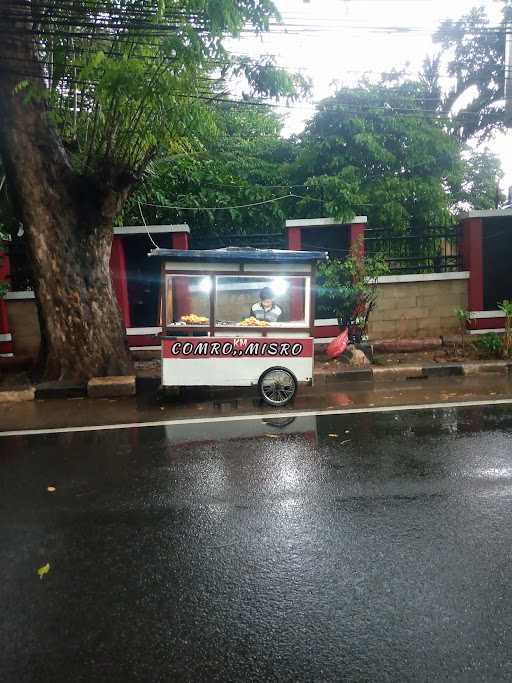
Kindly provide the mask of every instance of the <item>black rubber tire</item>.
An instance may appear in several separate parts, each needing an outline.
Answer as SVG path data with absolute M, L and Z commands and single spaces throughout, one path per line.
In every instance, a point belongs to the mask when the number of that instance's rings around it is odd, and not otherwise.
M 291 371 L 283 367 L 271 367 L 264 372 L 261 376 L 258 383 L 258 390 L 263 401 L 268 405 L 275 407 L 281 407 L 287 405 L 295 396 L 297 389 L 297 380 Z M 282 389 L 282 398 L 273 400 L 271 396 L 264 388 L 264 383 L 271 373 L 285 373 L 290 383 L 287 387 Z M 277 394 L 281 393 L 279 389 L 277 389 Z

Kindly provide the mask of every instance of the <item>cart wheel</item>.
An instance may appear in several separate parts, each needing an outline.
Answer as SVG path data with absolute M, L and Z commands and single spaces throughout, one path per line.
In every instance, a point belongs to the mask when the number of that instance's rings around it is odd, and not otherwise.
M 293 399 L 297 388 L 297 381 L 291 372 L 284 368 L 271 368 L 263 373 L 259 381 L 258 388 L 263 400 L 268 404 L 274 406 L 283 406 Z

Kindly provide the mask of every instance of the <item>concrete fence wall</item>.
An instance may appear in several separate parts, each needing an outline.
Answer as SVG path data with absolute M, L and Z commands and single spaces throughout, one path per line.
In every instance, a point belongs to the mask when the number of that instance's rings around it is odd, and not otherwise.
M 40 341 L 40 331 L 36 305 L 35 301 L 32 297 L 31 299 L 8 299 L 8 316 L 13 339 L 13 351 L 15 356 L 32 357 L 37 357 Z
M 387 276 L 379 278 L 377 304 L 370 319 L 369 334 L 370 340 L 389 338 L 416 338 L 452 334 L 458 331 L 457 319 L 454 311 L 458 308 L 467 308 L 467 281 L 470 273 L 463 272 L 434 274 Z
M 377 305 L 371 317 L 369 333 L 370 340 L 390 338 L 417 338 L 452 334 L 458 331 L 457 321 L 454 309 L 467 307 L 467 286 L 468 272 L 419 275 L 387 276 L 379 278 Z M 35 302 L 33 298 L 27 298 L 27 292 L 7 294 L 8 313 L 13 338 L 14 356 L 36 356 L 39 345 L 39 327 Z M 319 333 L 325 329 L 325 334 L 329 337 L 337 333 L 335 320 L 332 320 L 334 332 L 328 328 L 318 327 Z

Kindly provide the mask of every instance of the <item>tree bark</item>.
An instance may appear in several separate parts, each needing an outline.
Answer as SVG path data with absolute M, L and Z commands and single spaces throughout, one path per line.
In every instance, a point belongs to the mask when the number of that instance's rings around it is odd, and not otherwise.
M 94 376 L 129 374 L 133 370 L 123 324 L 111 281 L 109 267 L 113 220 L 128 195 L 130 183 L 114 183 L 106 170 L 105 177 L 85 178 L 74 172 L 62 143 L 50 121 L 44 92 L 46 88 L 36 54 L 29 6 L 10 0 L 0 0 L 0 152 L 6 168 L 9 187 L 25 230 L 33 271 L 35 292 L 39 310 L 42 335 L 40 373 L 44 379 L 68 379 L 82 381 Z M 18 89 L 21 81 L 28 82 L 28 86 Z

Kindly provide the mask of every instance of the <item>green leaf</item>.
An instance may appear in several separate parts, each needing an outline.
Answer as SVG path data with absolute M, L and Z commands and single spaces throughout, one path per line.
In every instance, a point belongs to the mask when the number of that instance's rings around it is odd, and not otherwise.
M 37 569 L 37 573 L 40 579 L 42 580 L 45 575 L 49 573 L 50 569 L 50 563 L 47 563 Z

